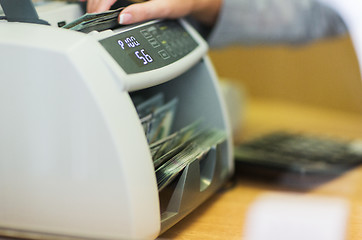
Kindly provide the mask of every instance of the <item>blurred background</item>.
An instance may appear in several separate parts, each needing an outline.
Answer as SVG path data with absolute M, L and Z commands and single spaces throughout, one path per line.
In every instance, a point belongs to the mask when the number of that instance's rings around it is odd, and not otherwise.
M 349 36 L 343 36 L 341 37 L 319 41 L 307 45 L 287 46 L 268 46 L 246 47 L 235 46 L 223 49 L 211 49 L 210 56 L 220 78 L 225 78 L 244 88 L 247 96 L 251 98 L 262 98 L 285 101 L 310 105 L 318 107 L 333 109 L 362 114 L 362 84 L 357 62 L 351 40 Z

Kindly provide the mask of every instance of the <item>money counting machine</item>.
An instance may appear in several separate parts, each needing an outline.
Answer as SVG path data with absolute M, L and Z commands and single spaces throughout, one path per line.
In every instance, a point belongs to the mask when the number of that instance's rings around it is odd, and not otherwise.
M 121 27 L 113 30 L 95 31 L 87 34 L 67 29 L 37 24 L 4 21 L 0 23 L 0 110 L 0 236 L 38 239 L 153 239 L 182 219 L 220 188 L 233 171 L 230 128 L 214 71 L 206 54 L 207 45 L 194 29 L 183 20 L 157 20 L 128 27 Z M 147 132 L 137 109 L 139 99 L 151 99 L 161 94 L 166 103 L 176 98 L 177 105 L 168 137 L 201 119 L 197 126 L 207 126 L 225 132 L 225 138 L 215 143 L 200 155 L 193 155 L 192 161 L 188 161 L 176 177 L 160 191 Z M 199 142 L 190 137 L 189 143 L 197 148 Z

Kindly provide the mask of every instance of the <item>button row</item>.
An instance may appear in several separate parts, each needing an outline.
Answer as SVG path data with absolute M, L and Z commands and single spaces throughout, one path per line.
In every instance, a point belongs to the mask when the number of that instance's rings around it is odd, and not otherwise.
M 174 57 L 181 56 L 190 52 L 194 48 L 193 41 L 190 41 L 190 36 L 182 29 L 176 25 L 176 27 L 172 28 L 165 26 L 158 28 L 156 26 L 152 26 L 146 29 L 141 30 L 140 32 L 148 41 L 153 48 L 157 48 L 161 46 L 168 51 L 163 50 L 158 51 L 159 55 L 164 59 L 170 58 L 170 55 Z

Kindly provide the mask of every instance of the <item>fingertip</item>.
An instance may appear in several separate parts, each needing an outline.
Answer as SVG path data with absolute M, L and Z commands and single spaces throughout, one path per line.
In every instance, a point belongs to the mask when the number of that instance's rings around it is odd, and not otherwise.
M 121 25 L 132 24 L 133 22 L 133 18 L 131 13 L 129 13 L 125 12 L 127 13 L 122 13 L 120 14 L 118 20 L 120 25 L 121 23 Z
M 147 20 L 151 20 L 154 17 L 151 10 L 153 6 L 153 2 L 145 2 L 143 3 L 139 3 L 133 4 L 125 8 L 120 14 L 118 19 L 120 24 L 130 24 L 142 22 Z
M 134 5 L 140 5 L 138 4 L 133 4 L 127 7 L 123 10 L 121 12 L 118 19 L 119 21 L 119 23 L 124 25 L 136 23 L 143 20 L 140 20 L 139 17 L 139 13 L 138 6 L 134 7 Z

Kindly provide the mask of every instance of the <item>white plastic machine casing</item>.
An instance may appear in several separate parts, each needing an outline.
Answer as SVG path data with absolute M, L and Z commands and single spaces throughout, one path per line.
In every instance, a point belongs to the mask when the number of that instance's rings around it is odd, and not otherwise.
M 225 130 L 228 134 L 228 138 L 216 155 L 223 160 L 217 167 L 217 175 L 207 191 L 199 198 L 203 201 L 230 176 L 233 169 L 231 154 L 231 133 L 225 110 L 211 65 L 205 55 L 208 46 L 191 27 L 181 20 L 183 25 L 198 43 L 199 47 L 180 60 L 162 68 L 141 73 L 127 75 L 97 40 L 111 33 L 87 34 L 40 25 L 19 23 L 0 23 L 0 111 L 0 235 L 30 238 L 41 238 L 132 239 L 153 239 L 163 230 L 169 227 L 200 204 L 187 203 L 183 210 L 172 210 L 176 205 L 169 206 L 164 214 L 160 214 L 160 200 L 150 151 L 143 129 L 129 93 L 140 91 L 164 91 L 168 97 L 178 95 L 181 99 L 180 113 L 183 117 L 176 123 L 178 130 L 199 115 L 205 118 L 207 123 Z M 176 220 L 168 221 L 179 212 L 180 217 Z M 183 205 L 181 195 L 178 208 Z M 191 179 L 184 174 L 185 180 Z

